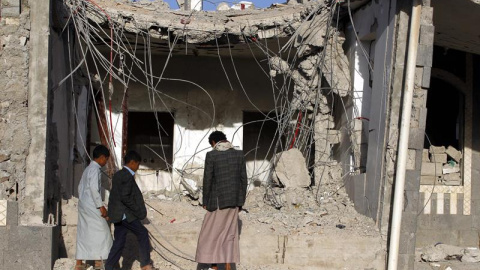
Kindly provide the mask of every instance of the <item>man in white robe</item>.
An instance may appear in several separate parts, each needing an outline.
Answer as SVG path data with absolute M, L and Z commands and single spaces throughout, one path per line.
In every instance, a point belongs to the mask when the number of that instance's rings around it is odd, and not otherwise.
M 100 168 L 106 165 L 110 155 L 109 149 L 102 145 L 98 145 L 93 151 L 92 155 L 93 159 L 89 165 L 84 171 L 78 187 L 79 196 L 78 209 L 77 241 L 76 250 L 76 265 L 75 270 L 83 270 L 87 266 L 81 261 L 86 260 L 95 260 L 95 269 L 102 269 L 103 264 L 102 260 L 106 260 L 112 245 L 112 238 L 109 226 L 106 219 L 107 215 L 107 211 L 101 197 L 101 172 Z

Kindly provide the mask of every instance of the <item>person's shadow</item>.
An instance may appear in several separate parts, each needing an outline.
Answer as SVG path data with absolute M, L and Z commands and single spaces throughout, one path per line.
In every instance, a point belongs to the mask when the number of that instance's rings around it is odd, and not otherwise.
M 211 266 L 211 264 L 206 264 L 199 263 L 197 266 L 196 270 L 208 270 Z M 240 240 L 241 233 L 242 229 L 243 222 L 239 219 L 238 221 L 238 225 L 239 239 Z M 225 270 L 226 265 L 224 264 L 217 264 L 218 268 L 218 270 Z M 235 263 L 231 263 L 231 270 L 237 270 L 236 265 Z

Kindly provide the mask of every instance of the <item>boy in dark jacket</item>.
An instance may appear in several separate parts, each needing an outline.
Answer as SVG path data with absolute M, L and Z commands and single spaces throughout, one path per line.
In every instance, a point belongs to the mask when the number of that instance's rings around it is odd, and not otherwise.
M 149 238 L 148 231 L 141 222 L 147 215 L 146 209 L 142 193 L 135 181 L 134 176 L 139 167 L 141 161 L 141 157 L 136 151 L 129 151 L 124 158 L 124 165 L 123 169 L 114 174 L 112 182 L 112 188 L 109 199 L 109 211 L 108 215 L 109 219 L 114 225 L 114 241 L 106 263 L 106 270 L 113 270 L 120 258 L 126 241 L 126 236 L 129 230 L 136 235 L 138 241 L 141 270 L 153 270 L 153 264 L 150 257 L 150 252 L 151 248 Z

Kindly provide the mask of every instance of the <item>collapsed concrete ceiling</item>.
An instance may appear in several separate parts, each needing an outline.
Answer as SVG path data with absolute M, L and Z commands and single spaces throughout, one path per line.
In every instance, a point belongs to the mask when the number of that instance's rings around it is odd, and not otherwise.
M 435 28 L 435 43 L 436 45 L 459 50 L 476 54 L 480 54 L 480 27 L 476 24 L 479 22 L 480 12 L 480 0 L 436 0 L 431 2 L 434 9 L 434 15 L 433 19 Z

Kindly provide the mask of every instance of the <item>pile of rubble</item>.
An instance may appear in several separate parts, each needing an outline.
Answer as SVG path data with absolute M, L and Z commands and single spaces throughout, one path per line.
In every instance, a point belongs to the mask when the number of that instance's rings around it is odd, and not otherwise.
M 421 176 L 421 184 L 426 185 L 437 185 L 458 186 L 462 184 L 461 169 L 460 164 L 461 166 L 462 153 L 452 146 L 445 147 L 443 146 L 431 146 L 430 149 L 423 149 Z
M 438 244 L 433 245 L 422 248 L 417 248 L 415 269 L 431 269 L 454 270 L 459 269 L 468 270 L 479 269 L 480 265 L 480 250 L 476 247 L 461 247 L 438 243 Z

